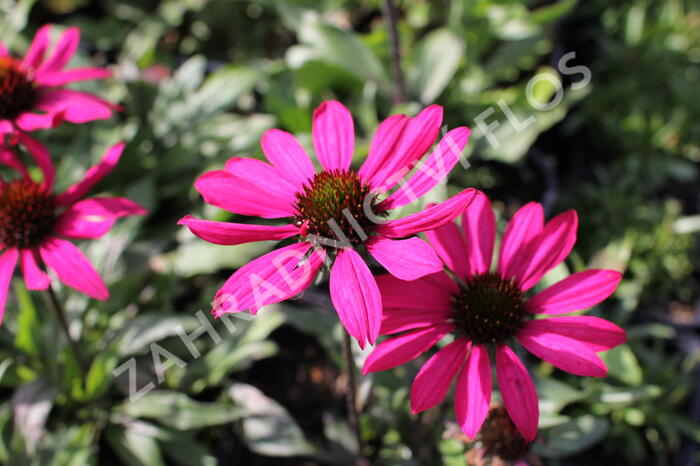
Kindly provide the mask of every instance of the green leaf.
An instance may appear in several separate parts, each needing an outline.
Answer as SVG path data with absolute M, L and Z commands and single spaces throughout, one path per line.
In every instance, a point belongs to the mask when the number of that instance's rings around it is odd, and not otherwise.
M 162 457 L 160 448 L 157 441 L 153 438 L 151 433 L 148 429 L 144 428 L 145 424 L 139 423 L 133 423 L 129 427 L 117 426 L 115 425 L 107 427 L 104 434 L 109 444 L 123 462 L 129 466 L 164 466 L 165 464 Z
M 617 379 L 631 386 L 640 386 L 643 382 L 643 372 L 636 357 L 628 344 L 624 344 L 610 350 L 602 354 L 602 358 L 608 368 L 608 375 Z
M 591 415 L 585 415 L 568 422 L 544 431 L 541 434 L 545 441 L 533 444 L 533 453 L 549 458 L 561 458 L 571 456 L 581 452 L 591 447 L 604 438 L 609 428 L 609 424 L 607 419 L 595 417 Z
M 15 339 L 15 346 L 20 350 L 33 357 L 39 357 L 40 353 L 39 342 L 42 341 L 39 334 L 39 322 L 35 307 L 23 281 L 18 280 L 14 282 L 14 290 L 17 298 L 19 311 L 17 318 L 17 329 Z
M 118 347 L 118 353 L 121 358 L 128 356 L 144 351 L 153 343 L 169 337 L 177 335 L 177 329 L 180 325 L 185 331 L 190 332 L 200 326 L 200 324 L 195 316 L 187 315 L 180 315 L 161 313 L 150 313 L 136 318 L 127 322 L 120 330 L 118 334 L 114 339 L 115 343 Z
M 413 91 L 422 103 L 427 104 L 431 103 L 437 99 L 455 75 L 464 54 L 465 48 L 464 40 L 445 27 L 434 31 L 427 35 L 416 47 L 414 66 L 409 74 L 409 83 Z

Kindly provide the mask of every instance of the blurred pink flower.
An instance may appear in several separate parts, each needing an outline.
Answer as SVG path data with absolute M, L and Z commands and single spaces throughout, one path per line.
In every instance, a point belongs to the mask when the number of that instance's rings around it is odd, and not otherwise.
M 44 268 L 52 269 L 63 283 L 98 300 L 106 300 L 109 294 L 101 278 L 81 251 L 66 239 L 96 239 L 107 233 L 117 218 L 132 215 L 144 215 L 146 210 L 134 202 L 122 197 L 94 197 L 85 199 L 86 194 L 116 166 L 124 147 L 124 143 L 117 144 L 108 149 L 102 161 L 88 170 L 81 181 L 59 194 L 54 193 L 55 168 L 45 147 L 25 134 L 19 134 L 18 139 L 25 147 L 43 173 L 42 183 L 35 182 L 12 149 L 7 146 L 0 146 L 0 163 L 17 171 L 20 175 L 19 179 L 0 181 L 0 322 L 4 311 L 9 287 L 15 266 L 20 263 L 27 288 L 33 290 L 46 290 L 51 282 Z
M 28 132 L 57 126 L 64 120 L 75 123 L 80 123 L 109 118 L 119 106 L 88 93 L 65 88 L 66 84 L 81 81 L 106 78 L 112 75 L 109 70 L 95 67 L 64 69 L 76 51 L 80 38 L 79 30 L 74 27 L 67 28 L 58 39 L 51 52 L 47 55 L 50 44 L 51 25 L 45 25 L 38 30 L 27 52 L 21 60 L 11 56 L 4 45 L 0 42 L 0 134 L 14 132 L 18 130 Z
M 538 421 L 538 401 L 533 381 L 515 353 L 506 343 L 515 338 L 530 352 L 560 369 L 577 375 L 603 377 L 608 369 L 596 353 L 613 348 L 626 340 L 625 331 L 605 320 L 589 316 L 571 316 L 536 319 L 537 314 L 558 315 L 588 308 L 602 301 L 612 294 L 621 278 L 621 273 L 610 270 L 588 270 L 574 274 L 529 298 L 525 295 L 544 275 L 567 257 L 576 241 L 577 216 L 574 211 L 564 212 L 545 224 L 542 206 L 537 203 L 528 203 L 517 212 L 505 230 L 496 271 L 490 271 L 496 235 L 495 217 L 487 196 L 478 191 L 473 201 L 464 211 L 461 228 L 453 222 L 426 233 L 433 247 L 452 273 L 439 272 L 411 282 L 402 281 L 390 276 L 377 277 L 383 303 L 382 335 L 406 332 L 380 343 L 367 359 L 363 371 L 367 373 L 389 369 L 410 361 L 437 344 L 446 334 L 454 334 L 455 340 L 441 349 L 427 361 L 414 380 L 411 392 L 411 409 L 415 413 L 432 408 L 444 398 L 453 378 L 457 377 L 455 407 L 457 419 L 466 435 L 473 438 L 479 430 L 488 412 L 492 388 L 491 364 L 488 347 L 495 349 L 497 379 L 505 407 L 513 421 L 526 440 L 531 441 L 536 437 Z
M 394 189 L 430 148 L 439 133 L 443 112 L 440 106 L 430 106 L 413 118 L 396 114 L 380 124 L 372 141 L 367 159 L 357 172 L 350 169 L 355 147 L 353 120 L 348 110 L 337 101 L 326 101 L 314 111 L 312 133 L 313 145 L 322 170 L 317 173 L 311 159 L 296 139 L 289 133 L 274 129 L 264 134 L 261 144 L 269 163 L 249 158 L 231 158 L 223 170 L 204 173 L 194 185 L 208 203 L 237 214 L 267 218 L 286 218 L 291 220 L 284 226 L 253 225 L 202 220 L 188 216 L 179 221 L 199 237 L 214 244 L 231 245 L 264 240 L 279 240 L 294 237 L 297 242 L 269 253 L 249 263 L 234 273 L 218 292 L 213 311 L 215 315 L 249 309 L 254 314 L 263 306 L 293 297 L 308 287 L 324 262 L 334 260 L 330 274 L 330 289 L 332 301 L 345 328 L 362 345 L 374 343 L 379 333 L 381 318 L 381 300 L 375 279 L 361 254 L 364 250 L 392 274 L 403 280 L 411 280 L 442 270 L 443 264 L 427 243 L 412 235 L 453 221 L 471 201 L 475 190 L 465 190 L 440 204 L 404 218 L 386 221 L 388 210 L 406 205 L 426 193 L 444 178 L 458 161 L 469 137 L 469 128 L 462 127 L 449 131 L 413 174 L 383 201 L 378 201 L 376 195 Z

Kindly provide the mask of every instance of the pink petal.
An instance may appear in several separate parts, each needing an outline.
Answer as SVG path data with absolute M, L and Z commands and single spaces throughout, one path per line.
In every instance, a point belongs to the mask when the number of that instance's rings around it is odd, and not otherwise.
M 587 345 L 574 339 L 555 333 L 547 332 L 545 327 L 533 325 L 529 321 L 519 332 L 517 336 L 518 341 L 529 351 L 534 355 L 560 369 L 573 374 L 582 376 L 603 377 L 607 374 L 606 366 L 596 353 Z
M 298 189 L 314 177 L 315 171 L 312 161 L 304 149 L 299 143 L 295 137 L 289 133 L 276 129 L 270 129 L 263 136 L 261 142 L 262 149 L 267 159 L 278 169 L 279 173 L 291 182 Z
M 92 67 L 84 67 L 80 68 L 74 68 L 69 70 L 57 72 L 50 72 L 40 73 L 36 79 L 38 83 L 44 86 L 55 87 L 62 86 L 70 83 L 98 79 L 105 79 L 112 76 L 112 72 L 106 68 Z
M 64 119 L 64 112 L 60 110 L 56 110 L 45 114 L 25 113 L 21 114 L 15 121 L 16 126 L 22 130 L 28 132 L 32 132 L 37 130 L 53 128 L 61 124 Z
M 607 298 L 614 292 L 622 277 L 621 273 L 611 270 L 592 269 L 573 274 L 549 287 L 531 298 L 527 303 L 527 310 L 535 314 L 563 314 L 592 307 Z
M 312 136 L 316 156 L 325 170 L 348 170 L 351 164 L 354 151 L 354 127 L 351 114 L 342 104 L 336 101 L 324 101 L 313 113 Z
M 281 240 L 299 234 L 299 230 L 296 226 L 292 224 L 281 226 L 274 226 L 234 223 L 213 221 L 198 219 L 188 215 L 179 221 L 178 225 L 186 225 L 194 235 L 211 243 L 223 245 L 233 245 L 242 244 L 250 242 L 270 240 Z
M 383 169 L 393 157 L 404 133 L 404 131 L 410 119 L 404 115 L 399 114 L 391 116 L 385 120 L 379 125 L 371 142 L 368 156 L 357 174 L 368 183 L 379 188 L 384 180 L 380 179 L 376 180 L 375 177 L 378 171 Z
M 110 118 L 115 110 L 122 108 L 110 102 L 88 93 L 64 88 L 53 89 L 39 97 L 36 104 L 38 108 L 51 114 L 57 113 L 61 113 L 63 118 L 67 121 L 78 124 L 97 120 Z
M 519 283 L 525 278 L 525 274 L 531 254 L 531 249 L 542 231 L 544 224 L 544 213 L 540 203 L 531 202 L 519 209 L 508 224 L 503 236 L 499 258 L 498 271 L 501 276 L 516 279 Z
M 55 167 L 51 159 L 51 157 L 46 147 L 38 141 L 23 133 L 20 133 L 19 137 L 21 143 L 25 146 L 29 153 L 42 171 L 43 177 L 42 184 L 49 189 L 53 187 L 55 179 Z
M 21 252 L 21 265 L 26 285 L 29 290 L 46 290 L 50 284 L 50 280 L 48 276 L 40 267 L 38 263 L 38 256 L 35 250 L 27 249 L 23 249 Z
M 0 41 L 0 57 L 9 57 L 10 55 L 8 50 L 4 44 Z
M 570 253 L 576 241 L 576 232 L 578 224 L 577 214 L 572 209 L 559 215 L 547 223 L 533 248 L 525 276 L 521 283 L 521 287 L 523 291 L 532 287 L 550 270 L 564 260 Z
M 29 48 L 23 59 L 23 64 L 31 68 L 37 68 L 43 60 L 50 42 L 51 25 L 48 24 L 43 26 L 37 31 Z
M 412 203 L 425 194 L 447 177 L 449 173 L 459 160 L 461 156 L 469 138 L 470 130 L 465 126 L 449 131 L 440 142 L 438 146 L 427 158 L 424 162 L 418 166 L 415 173 L 382 203 L 383 208 L 391 209 Z
M 44 72 L 61 70 L 71 59 L 77 49 L 80 39 L 80 33 L 77 27 L 70 27 L 60 36 L 53 51 L 48 58 L 39 66 L 38 70 L 40 73 Z
M 471 343 L 463 339 L 457 339 L 440 350 L 425 363 L 413 381 L 410 394 L 410 405 L 413 415 L 435 406 L 443 400 L 454 378 L 461 369 L 463 365 Z
M 447 334 L 454 329 L 454 325 L 450 324 L 441 324 L 405 333 L 399 336 L 388 339 L 380 343 L 372 352 L 366 360 L 363 369 L 363 374 L 385 370 L 393 368 L 405 363 L 415 358 L 433 346 Z
M 312 247 L 308 242 L 299 242 L 273 251 L 254 260 L 242 267 L 231 276 L 217 293 L 212 313 L 217 317 L 225 313 L 232 313 L 250 310 L 251 314 L 256 314 L 263 306 L 283 301 L 299 294 L 310 285 L 323 262 L 326 253 L 321 249 L 312 251 L 310 255 L 306 255 Z
M 434 230 L 427 231 L 426 235 L 431 245 L 438 255 L 449 269 L 462 279 L 466 278 L 468 261 L 464 239 L 458 226 L 454 223 L 448 223 Z
M 456 390 L 455 403 L 456 418 L 460 425 L 462 430 L 469 438 L 473 439 L 479 431 L 488 414 L 492 390 L 492 383 L 491 366 L 487 348 L 481 344 L 474 344 L 463 368 L 458 378 Z
M 490 202 L 487 196 L 481 192 L 477 192 L 473 200 L 466 209 L 462 218 L 462 227 L 465 239 L 468 260 L 467 265 L 468 269 L 467 276 L 468 277 L 490 271 L 496 234 L 496 222 L 493 210 Z
M 374 344 L 379 333 L 382 317 L 382 312 L 381 298 L 377 284 L 368 267 L 364 261 L 354 249 L 344 249 L 339 251 L 330 275 L 330 292 L 332 301 L 342 323 L 350 335 L 356 339 L 362 349 L 367 342 Z
M 294 199 L 287 195 L 283 195 L 268 183 L 264 186 L 255 183 L 259 180 L 250 181 L 235 175 L 227 171 L 220 170 L 207 172 L 199 177 L 194 184 L 195 188 L 203 197 L 206 202 L 223 209 L 237 214 L 270 218 L 292 217 Z
M 108 149 L 100 162 L 88 170 L 81 181 L 71 186 L 63 193 L 58 195 L 56 199 L 57 204 L 61 206 L 66 206 L 74 203 L 82 198 L 99 182 L 112 171 L 118 162 L 126 144 L 122 142 L 114 145 Z
M 433 230 L 454 220 L 460 215 L 473 199 L 476 191 L 471 187 L 450 198 L 438 204 L 433 205 L 418 213 L 382 224 L 377 226 L 377 232 L 384 236 L 395 238 L 407 237 L 417 233 L 426 231 Z
M 387 154 L 382 166 L 378 167 L 372 179 L 374 186 L 380 188 L 384 191 L 391 189 L 409 173 L 419 159 L 423 157 L 433 144 L 439 133 L 443 117 L 443 108 L 437 105 L 431 105 L 409 120 L 401 134 L 397 145 L 391 152 Z
M 250 158 L 232 157 L 226 163 L 224 170 L 253 184 L 263 191 L 269 192 L 281 199 L 285 199 L 288 203 L 292 203 L 296 202 L 296 198 L 295 193 L 300 190 L 291 182 L 286 179 L 278 169 L 265 162 Z
M 366 244 L 369 253 L 391 274 L 402 280 L 414 280 L 429 274 L 444 270 L 442 263 L 431 247 L 422 239 L 415 237 L 403 240 L 396 240 L 379 237 L 373 237 Z
M 508 346 L 498 345 L 496 352 L 496 370 L 498 383 L 506 410 L 516 426 L 525 439 L 530 442 L 534 440 L 537 435 L 537 431 L 539 415 L 537 394 L 532 379 L 520 360 Z
M 57 238 L 49 238 L 42 243 L 40 247 L 41 257 L 46 265 L 55 271 L 59 278 L 64 284 L 98 300 L 107 300 L 109 296 L 107 289 L 102 279 L 81 251 L 74 245 L 68 241 Z
M 585 344 L 594 352 L 607 351 L 625 342 L 626 340 L 626 332 L 622 329 L 613 323 L 601 318 L 590 316 L 569 316 L 532 320 L 527 323 L 525 327 L 537 333 L 551 333 L 564 336 L 578 341 Z
M 95 197 L 78 202 L 72 205 L 58 217 L 54 232 L 59 235 L 74 238 L 91 239 L 98 238 L 106 234 L 118 218 L 135 215 L 145 215 L 147 210 L 129 199 L 121 197 Z
M 0 323 L 1 323 L 4 315 L 7 297 L 14 270 L 17 264 L 19 253 L 15 247 L 4 251 L 0 257 Z

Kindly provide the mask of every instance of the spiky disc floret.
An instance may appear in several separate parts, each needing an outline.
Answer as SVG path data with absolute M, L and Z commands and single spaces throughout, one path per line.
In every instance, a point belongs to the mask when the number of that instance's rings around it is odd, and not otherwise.
M 0 187 L 0 243 L 8 247 L 24 248 L 37 246 L 51 231 L 56 221 L 55 204 L 55 198 L 48 189 L 30 180 L 14 180 Z
M 504 407 L 496 407 L 491 410 L 480 431 L 480 437 L 484 447 L 487 456 L 496 456 L 506 461 L 515 461 L 522 458 L 527 452 L 529 448 L 529 444 L 520 433 L 511 419 Z
M 23 68 L 19 62 L 12 58 L 8 57 L 0 57 L 0 120 L 7 119 L 14 119 L 24 112 L 32 109 L 37 96 L 37 90 L 33 82 L 30 71 Z
M 365 211 L 365 203 L 369 202 L 368 206 L 376 216 L 382 214 L 372 205 L 373 199 L 367 199 L 372 196 L 370 186 L 363 183 L 354 171 L 332 170 L 318 173 L 309 184 L 304 185 L 302 192 L 297 193 L 296 214 L 294 218 L 295 223 L 302 228 L 304 236 L 313 235 L 334 240 L 340 239 L 329 223 L 335 222 L 350 242 L 354 244 L 361 242 L 363 238 L 358 229 L 366 234 L 371 230 L 374 224 L 368 217 Z
M 512 280 L 506 280 L 496 273 L 486 273 L 473 276 L 464 284 L 460 286 L 460 291 L 453 299 L 452 319 L 457 327 L 457 332 L 462 336 L 479 343 L 500 343 L 514 336 L 521 327 L 524 315 L 524 298 L 522 292 Z

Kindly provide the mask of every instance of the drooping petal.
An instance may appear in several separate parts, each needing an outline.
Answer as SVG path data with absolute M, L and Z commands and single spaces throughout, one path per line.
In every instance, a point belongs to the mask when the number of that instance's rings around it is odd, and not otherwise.
M 378 225 L 376 231 L 380 234 L 392 238 L 400 238 L 410 236 L 417 233 L 432 230 L 455 220 L 464 210 L 474 198 L 475 191 L 473 188 L 469 188 L 440 203 L 428 207 L 422 211 L 397 220 L 393 220 L 383 224 Z
M 455 410 L 457 420 L 463 432 L 471 439 L 476 436 L 488 414 L 490 401 L 492 393 L 492 385 L 491 366 L 487 348 L 481 344 L 474 344 L 463 368 L 458 378 L 455 399 Z
M 373 186 L 380 188 L 385 191 L 394 187 L 409 173 L 419 159 L 421 159 L 434 143 L 439 133 L 443 118 L 443 107 L 436 105 L 431 105 L 409 120 L 406 125 L 394 150 L 387 154 L 382 166 L 378 167 L 373 178 Z
M 443 400 L 454 378 L 462 368 L 471 342 L 459 338 L 441 349 L 425 363 L 413 381 L 410 394 L 410 407 L 413 414 L 432 408 Z
M 82 239 L 91 239 L 98 238 L 107 233 L 118 218 L 134 215 L 145 215 L 148 211 L 138 204 L 124 197 L 96 197 L 77 202 L 72 205 L 58 217 L 55 227 L 55 233 L 61 236 Z
M 537 431 L 539 415 L 537 395 L 534 384 L 529 374 L 515 353 L 508 346 L 498 345 L 496 352 L 496 369 L 498 383 L 506 410 L 519 431 L 527 441 L 533 441 L 537 435 Z
M 467 265 L 468 269 L 467 276 L 468 277 L 490 271 L 496 235 L 496 222 L 494 213 L 490 202 L 487 196 L 479 190 L 472 201 L 466 209 L 462 218 L 462 227 L 464 235 L 468 260 Z
M 222 245 L 233 245 L 242 244 L 250 242 L 270 240 L 281 240 L 295 235 L 299 233 L 299 228 L 292 224 L 281 226 L 275 226 L 233 223 L 227 222 L 222 222 L 198 219 L 188 215 L 179 221 L 178 225 L 186 225 L 194 235 L 211 243 Z
M 368 251 L 389 273 L 402 280 L 415 280 L 426 275 L 442 271 L 443 265 L 433 249 L 424 241 L 417 237 L 401 240 L 397 240 L 375 236 L 366 243 Z
M 32 41 L 32 42 L 23 59 L 23 64 L 31 68 L 37 68 L 42 62 L 45 56 L 50 40 L 51 25 L 47 24 L 39 28 Z
M 92 67 L 83 67 L 79 68 L 74 68 L 69 70 L 56 72 L 50 72 L 40 73 L 35 80 L 40 84 L 45 86 L 54 87 L 62 86 L 71 83 L 89 80 L 100 79 L 105 79 L 112 76 L 112 72 L 106 68 Z
M 416 169 L 409 179 L 404 183 L 382 203 L 384 208 L 391 209 L 409 204 L 413 202 L 428 192 L 446 177 L 462 156 L 465 147 L 469 138 L 470 130 L 464 126 L 448 132 L 433 151 Z
M 26 285 L 29 290 L 46 290 L 50 284 L 50 280 L 48 276 L 40 267 L 38 263 L 38 256 L 35 250 L 27 249 L 23 249 L 21 252 L 21 267 Z
M 526 325 L 519 332 L 517 336 L 518 341 L 529 351 L 541 359 L 564 371 L 580 376 L 603 377 L 607 374 L 607 369 L 604 363 L 596 353 L 584 343 L 562 335 L 545 331 L 541 327 Z
M 563 314 L 589 308 L 601 302 L 607 298 L 614 292 L 622 277 L 621 273 L 612 270 L 592 269 L 573 274 L 549 287 L 528 300 L 526 307 L 528 311 L 534 314 Z
M 572 209 L 555 217 L 546 224 L 532 251 L 532 255 L 529 260 L 525 276 L 521 283 L 521 289 L 525 291 L 535 285 L 546 273 L 565 259 L 571 251 L 576 241 L 576 232 L 578 224 L 577 214 Z
M 23 133 L 19 133 L 19 141 L 24 145 L 42 172 L 43 176 L 42 184 L 50 190 L 53 187 L 55 179 L 55 167 L 51 159 L 51 157 L 46 147 L 38 141 Z
M 265 132 L 262 138 L 261 143 L 262 149 L 267 159 L 278 169 L 279 173 L 291 182 L 298 189 L 314 177 L 315 171 L 312 161 L 304 149 L 299 143 L 295 137 L 289 133 L 276 129 L 272 129 Z
M 606 351 L 618 346 L 626 341 L 626 332 L 618 326 L 607 320 L 592 316 L 566 316 L 534 320 L 530 321 L 525 324 L 525 328 L 530 329 L 535 333 L 550 333 L 564 336 L 583 343 L 595 352 Z
M 533 245 L 537 240 L 544 226 L 544 213 L 540 203 L 530 202 L 518 210 L 506 227 L 501 244 L 499 256 L 498 272 L 502 276 L 508 278 L 515 278 L 520 284 L 524 278 Z
M 445 323 L 416 330 L 385 340 L 378 345 L 367 358 L 363 367 L 363 374 L 390 369 L 398 366 L 414 359 L 434 345 L 448 333 L 454 329 L 454 325 Z
M 268 183 L 265 187 L 235 175 L 227 171 L 220 170 L 207 172 L 199 177 L 194 184 L 195 188 L 203 197 L 206 202 L 223 209 L 234 213 L 265 218 L 277 218 L 293 216 L 293 205 L 294 199 L 282 194 Z
M 112 171 L 118 162 L 126 144 L 122 142 L 114 145 L 108 149 L 100 162 L 88 170 L 81 181 L 71 186 L 63 193 L 58 195 L 56 199 L 57 204 L 61 206 L 66 206 L 72 204 L 81 199 L 99 182 Z
M 333 304 L 341 321 L 349 334 L 357 340 L 362 349 L 366 343 L 374 344 L 379 333 L 382 317 L 382 309 L 381 298 L 376 281 L 368 267 L 361 257 L 353 248 L 340 250 L 331 271 L 330 280 L 330 292 Z
M 64 119 L 64 111 L 58 110 L 42 114 L 39 114 L 27 112 L 23 113 L 15 119 L 15 123 L 18 128 L 26 132 L 32 132 L 38 130 L 53 128 L 61 124 Z
M 325 101 L 314 111 L 312 127 L 312 139 L 317 158 L 325 170 L 346 170 L 351 166 L 354 150 L 354 126 L 351 114 L 342 104 L 336 101 Z
M 267 305 L 283 301 L 299 294 L 310 285 L 323 262 L 325 255 L 322 249 L 313 250 L 309 256 L 305 256 L 312 246 L 306 242 L 300 242 L 275 250 L 256 259 L 242 267 L 231 276 L 217 293 L 212 313 L 217 317 L 225 313 L 233 313 L 248 310 L 253 314 L 257 313 L 259 309 Z
M 0 257 L 0 322 L 1 324 L 4 314 L 7 297 L 14 270 L 17 264 L 19 253 L 16 248 L 11 248 L 4 251 Z
M 59 38 L 52 52 L 49 56 L 38 68 L 38 72 L 41 73 L 61 70 L 70 60 L 76 52 L 80 39 L 80 33 L 78 27 L 68 27 Z
M 49 238 L 40 245 L 41 258 L 48 267 L 56 272 L 59 278 L 64 284 L 98 300 L 107 300 L 110 295 L 102 279 L 82 252 L 69 241 L 57 238 Z
M 406 127 L 410 119 L 406 115 L 398 114 L 390 117 L 385 120 L 379 125 L 371 142 L 367 159 L 363 164 L 358 173 L 361 179 L 373 186 L 380 189 L 384 180 L 375 178 L 376 173 L 387 166 L 389 161 L 393 158 L 403 135 Z
M 113 112 L 122 108 L 110 102 L 88 93 L 65 88 L 55 88 L 41 95 L 35 104 L 38 108 L 51 114 L 59 114 L 67 121 L 80 124 L 96 120 L 107 119 L 111 117 Z
M 226 162 L 224 170 L 255 185 L 260 189 L 269 192 L 282 199 L 286 199 L 290 203 L 295 202 L 295 193 L 298 192 L 298 188 L 284 177 L 278 169 L 263 161 L 250 158 L 232 157 Z
M 466 278 L 468 261 L 464 239 L 458 226 L 454 223 L 448 223 L 438 228 L 425 233 L 432 247 L 445 264 L 447 268 L 457 274 L 462 279 Z

